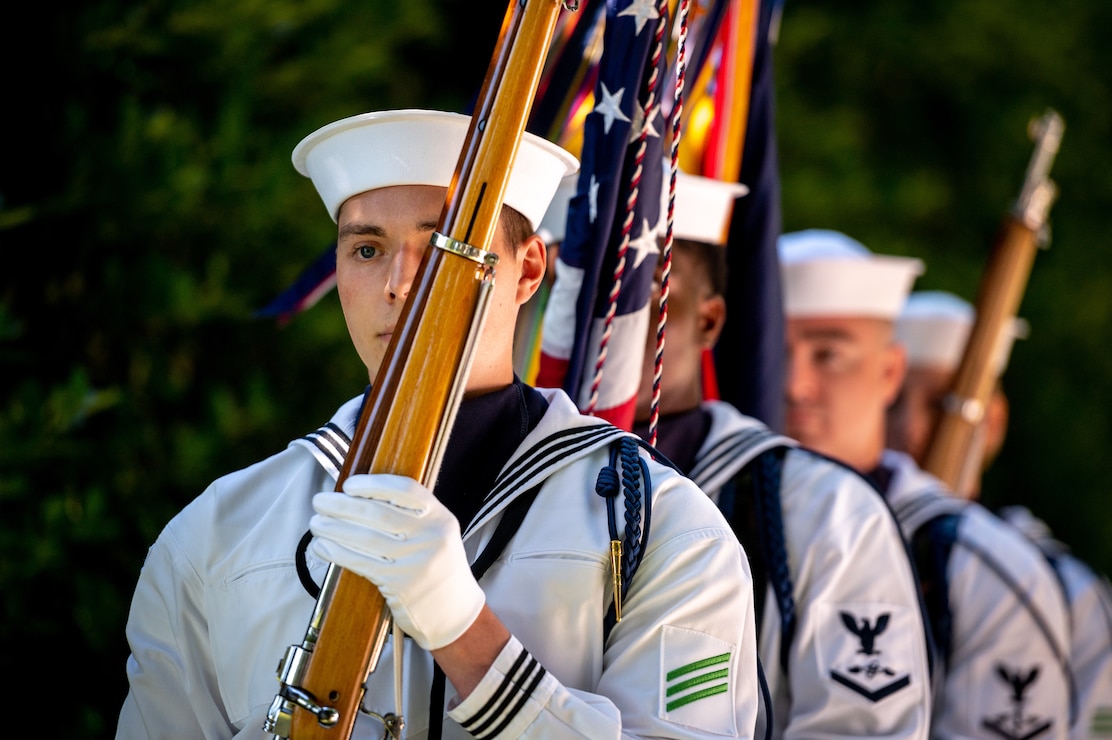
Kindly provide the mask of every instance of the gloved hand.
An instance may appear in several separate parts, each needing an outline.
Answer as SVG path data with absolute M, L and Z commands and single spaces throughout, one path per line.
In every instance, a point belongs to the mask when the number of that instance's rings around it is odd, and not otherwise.
M 309 524 L 314 537 L 309 548 L 315 556 L 362 575 L 377 586 L 384 597 L 396 623 L 424 649 L 431 650 L 446 646 L 461 636 L 476 619 L 485 604 L 485 595 L 473 576 L 462 543 L 458 520 L 427 488 L 409 477 L 387 474 L 360 474 L 347 477 L 342 492 L 322 492 L 313 497 L 315 514 Z

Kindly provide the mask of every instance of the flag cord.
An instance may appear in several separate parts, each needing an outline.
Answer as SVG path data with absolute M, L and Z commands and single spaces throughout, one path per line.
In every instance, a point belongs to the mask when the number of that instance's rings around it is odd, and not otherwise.
M 679 13 L 679 39 L 677 53 L 676 78 L 672 116 L 672 133 L 671 137 L 668 179 L 668 198 L 665 219 L 665 229 L 663 251 L 663 262 L 654 361 L 654 369 L 649 426 L 649 443 L 655 446 L 657 442 L 657 429 L 659 418 L 660 385 L 662 372 L 669 291 L 673 236 L 675 193 L 679 154 L 679 146 L 682 132 L 683 96 L 686 74 L 689 0 L 682 0 Z

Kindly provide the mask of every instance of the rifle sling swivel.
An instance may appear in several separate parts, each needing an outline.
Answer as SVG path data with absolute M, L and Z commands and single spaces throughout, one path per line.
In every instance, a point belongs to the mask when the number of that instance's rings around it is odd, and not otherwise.
M 494 267 L 498 260 L 497 254 L 489 251 L 483 250 L 435 231 L 430 238 L 431 245 L 471 260 L 490 268 Z
M 945 396 L 943 400 L 943 408 L 946 413 L 955 414 L 971 425 L 978 425 L 983 418 L 985 411 L 983 403 L 974 398 L 962 397 L 956 394 L 952 393 Z

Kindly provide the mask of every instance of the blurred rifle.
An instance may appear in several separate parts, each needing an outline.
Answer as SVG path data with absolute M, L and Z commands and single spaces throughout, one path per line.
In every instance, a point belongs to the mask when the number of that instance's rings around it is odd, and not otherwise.
M 402 474 L 433 488 L 444 447 L 464 389 L 471 356 L 492 290 L 496 257 L 490 251 L 511 169 L 527 122 L 556 22 L 565 0 L 510 0 L 494 55 L 489 66 L 437 228 L 416 275 L 406 304 L 355 431 L 349 453 L 335 486 L 339 491 L 349 475 L 369 472 Z M 269 710 L 263 730 L 283 738 L 349 738 L 360 709 L 367 677 L 376 668 L 391 618 L 382 595 L 374 585 L 355 573 L 330 565 L 302 643 L 288 647 L 277 670 L 281 687 Z M 398 736 L 405 721 L 396 715 L 383 715 L 388 735 Z
M 1002 337 L 1017 313 L 1039 247 L 1048 245 L 1046 222 L 1050 208 L 1057 196 L 1057 186 L 1048 176 L 1060 144 L 1065 125 L 1058 113 L 1049 109 L 1042 117 L 1032 122 L 1031 133 L 1035 146 L 1020 193 L 1013 209 L 1005 216 L 995 238 L 989 260 L 982 278 L 974 305 L 976 313 L 964 351 L 924 457 L 924 469 L 941 479 L 955 492 L 968 491 L 968 476 L 979 474 L 981 451 L 975 439 L 997 379 L 993 361 Z

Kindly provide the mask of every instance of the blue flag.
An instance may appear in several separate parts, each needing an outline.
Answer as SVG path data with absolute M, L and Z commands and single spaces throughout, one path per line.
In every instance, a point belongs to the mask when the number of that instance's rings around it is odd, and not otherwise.
M 735 203 L 728 240 L 728 283 L 726 297 L 728 317 L 714 355 L 720 397 L 746 414 L 759 419 L 775 430 L 782 430 L 784 373 L 784 325 L 779 268 L 776 245 L 782 226 L 773 83 L 773 33 L 779 17 L 780 3 L 761 3 L 759 25 L 754 58 L 748 119 L 739 180 L 750 188 L 750 193 Z

